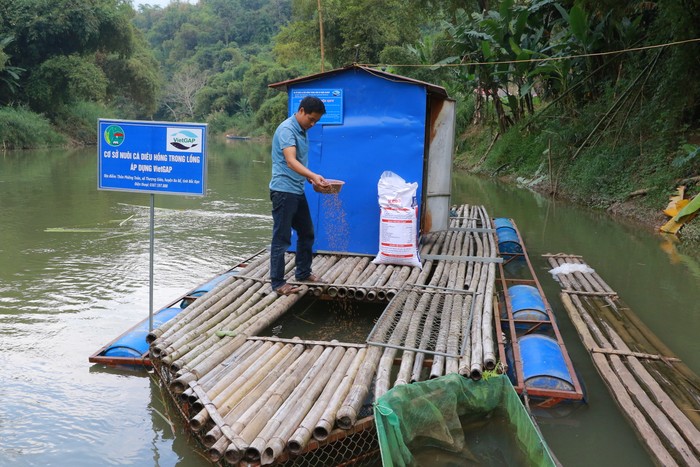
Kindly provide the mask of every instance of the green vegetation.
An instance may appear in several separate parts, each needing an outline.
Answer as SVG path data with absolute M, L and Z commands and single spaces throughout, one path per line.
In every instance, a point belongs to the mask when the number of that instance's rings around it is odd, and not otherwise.
M 53 128 L 47 119 L 31 111 L 21 107 L 15 108 L 2 107 L 0 110 L 0 148 L 5 149 L 46 148 L 60 146 L 66 142 L 66 139 Z
M 26 109 L 43 116 L 63 131 L 78 129 L 76 133 L 69 133 L 69 139 L 78 144 L 92 144 L 95 140 L 94 134 L 86 138 L 82 128 L 96 128 L 96 120 L 76 122 L 75 118 L 96 116 L 94 111 L 85 113 L 85 102 L 102 108 L 97 114 L 105 115 L 118 113 L 124 118 L 150 117 L 155 110 L 157 91 L 160 85 L 158 65 L 140 32 L 132 23 L 135 13 L 129 3 L 122 0 L 89 0 L 82 2 L 67 0 L 7 0 L 0 3 L 0 104 L 5 109 Z M 29 133 L 17 144 L 18 139 L 3 139 L 4 147 L 42 147 L 47 144 L 43 134 Z M 15 113 L 20 119 L 14 126 L 21 125 L 25 118 L 25 111 Z M 71 121 L 63 121 L 66 116 L 71 117 Z
M 135 12 L 129 0 L 6 0 L 0 4 L 0 139 L 5 148 L 39 147 L 54 144 L 93 144 L 96 117 L 207 122 L 212 133 L 234 132 L 249 135 L 269 135 L 286 113 L 286 95 L 267 86 L 273 83 L 359 62 L 443 86 L 457 102 L 457 164 L 473 171 L 528 180 L 543 190 L 605 208 L 624 201 L 633 192 L 645 191 L 648 204 L 658 207 L 681 180 L 696 178 L 700 169 L 699 96 L 700 12 L 685 0 L 616 2 L 611 0 L 385 0 L 199 0 L 196 5 L 174 1 L 167 7 L 141 7 Z M 321 51 L 321 19 L 324 45 Z

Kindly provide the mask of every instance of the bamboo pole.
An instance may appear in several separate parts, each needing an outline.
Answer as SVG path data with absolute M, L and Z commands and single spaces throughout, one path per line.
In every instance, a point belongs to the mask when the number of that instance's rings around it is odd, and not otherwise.
M 446 349 L 449 330 L 451 321 L 453 298 L 453 294 L 445 294 L 443 300 L 443 304 L 440 316 L 440 324 L 438 332 L 436 346 L 435 348 L 436 352 L 445 353 Z M 433 379 L 443 375 L 444 374 L 445 356 L 437 354 L 433 358 L 429 378 Z
M 245 280 L 233 275 L 233 281 L 230 285 L 214 294 L 208 299 L 193 307 L 192 304 L 183 311 L 187 313 L 178 322 L 159 337 L 152 342 L 152 350 L 158 354 L 160 348 L 167 348 L 167 343 L 173 340 L 172 335 L 182 333 L 195 327 L 191 322 L 197 319 L 201 319 L 203 312 L 206 317 L 215 315 L 221 308 L 230 302 L 232 298 L 236 296 L 240 290 L 245 290 L 256 282 L 251 280 Z M 261 265 L 257 268 L 260 272 L 264 271 Z M 183 315 L 180 312 L 178 316 Z M 259 274 L 256 270 L 255 274 Z M 291 260 L 287 259 L 288 263 Z
M 600 310 L 601 317 L 605 318 L 620 336 L 624 342 L 634 343 L 635 348 L 651 353 L 656 353 L 668 357 L 666 365 L 658 365 L 654 371 L 661 373 L 656 379 L 663 381 L 674 381 L 675 383 L 665 385 L 667 391 L 673 394 L 674 399 L 679 407 L 689 407 L 698 406 L 700 387 L 700 378 L 681 361 L 672 361 L 676 358 L 673 353 L 630 309 L 617 299 L 613 300 L 606 300 L 606 305 L 602 305 L 592 298 L 589 303 Z M 547 258 L 551 264 L 556 266 L 571 261 L 577 264 L 585 264 L 580 257 L 575 257 L 556 255 L 551 255 Z M 586 276 L 597 278 L 597 291 L 615 293 L 596 273 L 586 273 Z M 689 409 L 682 410 L 696 427 L 700 427 L 700 413 Z M 568 274 L 560 274 L 556 277 L 568 288 L 577 289 L 577 284 L 573 283 L 567 278 Z M 645 364 L 650 370 L 653 364 L 649 362 Z M 670 372 L 671 368 L 678 373 L 675 375 Z
M 300 344 L 294 346 L 290 352 L 266 375 L 262 375 L 263 379 L 249 391 L 237 406 L 223 415 L 222 420 L 204 436 L 204 442 L 211 446 L 208 451 L 208 457 L 215 462 L 224 457 L 227 449 L 238 450 L 240 441 L 239 436 L 241 431 L 245 425 L 253 416 L 254 412 L 267 400 L 264 396 L 268 394 L 278 381 L 283 381 L 286 376 L 297 369 L 300 363 L 305 360 L 304 346 Z M 240 404 L 241 409 L 237 410 Z
M 170 384 L 170 388 L 173 393 L 177 395 L 183 393 L 189 383 L 189 382 L 197 379 L 208 372 L 225 358 L 225 352 L 231 353 L 243 344 L 247 336 L 245 334 L 241 334 L 233 338 L 226 339 L 226 344 L 221 347 L 222 352 L 203 362 L 196 367 L 188 371 L 176 379 Z
M 341 406 L 338 410 L 336 417 L 336 421 L 339 427 L 347 430 L 352 428 L 356 421 L 360 409 L 369 391 L 369 386 L 382 354 L 382 349 L 377 347 L 371 347 L 367 352 L 366 358 L 362 363 L 355 378 L 354 382 Z
M 366 347 L 363 349 L 348 348 L 345 352 L 340 362 L 335 367 L 331 376 L 320 395 L 297 428 L 289 438 L 287 445 L 289 450 L 294 454 L 299 454 L 304 448 L 310 439 L 315 426 L 321 419 L 328 408 L 333 409 L 330 405 L 334 397 L 340 402 L 346 396 L 343 393 L 344 388 L 349 389 L 349 384 L 354 376 L 351 369 L 351 365 L 356 361 L 355 372 L 359 366 L 361 359 L 355 359 L 359 352 L 366 353 Z M 333 423 L 335 420 L 335 412 L 333 412 L 325 418 Z M 345 380 L 349 380 L 347 384 L 341 384 Z M 332 426 L 328 429 L 328 433 Z
M 328 362 L 333 362 L 334 367 L 340 360 L 344 352 L 343 348 L 330 346 L 325 348 L 319 357 L 313 364 L 307 373 L 257 435 L 246 451 L 245 458 L 252 462 L 259 462 L 269 443 L 275 438 L 274 446 L 278 449 L 270 449 L 270 457 L 266 458 L 268 464 L 273 462 L 276 457 L 283 451 L 289 436 L 306 414 L 330 376 L 332 371 L 328 371 Z
M 290 367 L 290 371 L 283 376 L 280 384 L 271 387 L 260 398 L 262 402 L 253 412 L 253 406 L 240 417 L 247 420 L 249 413 L 254 414 L 247 422 L 238 421 L 231 426 L 235 432 L 239 432 L 226 450 L 225 459 L 231 463 L 239 462 L 244 456 L 246 450 L 254 438 L 261 430 L 266 422 L 279 408 L 295 387 L 308 371 L 313 361 L 317 360 L 323 351 L 323 346 L 315 346 L 314 348 L 306 352 L 297 360 L 298 364 Z
M 363 348 L 367 345 L 364 344 L 339 342 L 335 340 L 330 342 L 326 341 L 312 340 L 304 340 L 296 338 L 294 339 L 290 339 L 275 337 L 270 337 L 255 336 L 249 337 L 249 341 L 267 341 L 272 342 L 295 343 L 301 343 L 308 346 L 319 345 L 331 345 L 335 347 L 348 347 Z
M 196 313 L 190 313 L 191 310 L 195 311 L 209 306 L 208 304 L 219 300 L 209 300 L 216 296 L 222 297 L 221 292 L 236 280 L 235 275 L 225 279 L 214 287 L 208 292 L 199 297 L 187 307 L 188 313 L 180 319 L 190 319 L 196 315 Z M 149 333 L 146 339 L 149 344 L 153 342 L 158 338 L 168 332 L 172 326 L 185 324 L 174 318 L 168 321 L 156 329 Z M 253 261 L 252 263 L 245 267 L 246 272 L 253 271 L 257 269 L 269 260 L 269 255 L 262 255 Z
M 226 378 L 222 378 L 212 391 L 206 392 L 208 396 L 219 411 L 225 414 L 253 387 L 258 384 L 266 372 L 270 371 L 288 354 L 292 351 L 292 345 L 274 344 L 268 343 L 250 359 L 235 368 Z M 190 425 L 194 431 L 199 431 L 209 419 L 207 411 L 202 407 L 196 407 L 192 409 L 200 411 L 190 419 Z
M 330 284 L 326 290 L 326 292 L 329 296 L 333 297 L 337 295 L 337 287 L 334 283 L 338 282 L 338 278 L 343 272 L 345 270 L 344 265 L 344 260 L 340 259 L 330 268 L 324 277 Z
M 340 273 L 334 282 L 336 282 L 339 284 L 328 286 L 328 295 L 333 296 L 337 295 L 340 297 L 344 297 L 346 295 L 347 289 L 344 284 L 347 278 L 353 273 L 354 269 L 360 261 L 362 259 L 360 257 L 356 257 L 347 261 L 343 261 L 342 266 Z M 342 295 L 340 294 L 342 289 Z
M 361 297 L 357 297 L 357 280 L 359 276 L 363 273 L 370 261 L 370 257 L 361 257 L 360 261 L 357 264 L 354 268 L 350 276 L 346 279 L 347 291 L 347 297 L 358 299 L 362 299 L 366 293 L 360 292 Z
M 657 428 L 664 436 L 668 442 L 688 465 L 700 465 L 700 433 L 685 416 L 642 366 L 635 357 L 627 357 L 631 372 L 618 355 L 610 355 L 610 360 L 615 370 L 628 391 L 649 416 Z M 645 389 L 651 393 L 659 406 L 646 394 Z M 643 389 L 635 377 L 640 379 L 646 385 Z
M 493 284 L 489 289 L 488 285 L 489 269 L 491 268 L 482 266 L 480 271 L 479 280 L 477 291 L 481 292 L 476 301 L 476 313 L 472 322 L 472 335 L 471 340 L 472 344 L 471 361 L 469 376 L 475 380 L 479 380 L 482 374 L 484 357 L 484 343 L 483 336 L 486 310 L 490 305 L 492 301 L 490 296 L 486 296 L 488 292 L 493 290 Z M 482 251 L 481 256 L 490 245 L 487 239 L 481 241 Z M 492 320 L 488 320 L 488 327 L 492 326 Z
M 257 341 L 248 339 L 241 347 L 232 353 L 230 357 L 223 361 L 214 369 L 201 377 L 198 381 L 199 385 L 207 392 L 222 378 L 226 376 L 234 368 L 236 368 L 248 359 L 259 349 L 263 346 L 263 341 Z
M 276 458 L 283 452 L 290 437 L 296 429 L 298 425 L 308 414 L 316 402 L 319 395 L 324 391 L 327 384 L 338 366 L 346 354 L 346 349 L 342 347 L 335 347 L 332 352 L 319 377 L 315 378 L 306 390 L 304 390 L 298 403 L 298 408 L 293 417 L 283 419 L 278 431 L 274 433 L 264 447 L 261 460 L 263 465 L 267 465 L 273 463 Z M 335 390 L 335 385 L 331 387 Z
M 246 297 L 261 287 L 261 284 L 246 280 L 238 283 L 227 295 L 220 300 L 212 304 L 211 307 L 199 311 L 196 319 L 192 320 L 186 325 L 172 331 L 169 335 L 164 336 L 152 344 L 151 348 L 153 353 L 161 359 L 180 349 L 186 344 L 201 337 L 204 332 L 222 320 L 222 317 L 228 314 L 228 307 L 239 300 L 242 294 Z M 172 361 L 180 356 L 180 354 L 174 357 L 170 357 Z
M 338 414 L 353 387 L 354 383 L 357 378 L 363 364 L 366 361 L 370 348 L 367 347 L 359 350 L 344 374 L 338 386 L 338 390 L 330 394 L 330 399 L 324 409 L 319 419 L 313 428 L 313 436 L 316 440 L 323 441 L 328 437 L 338 419 Z M 297 438 L 293 437 L 288 444 L 291 451 L 297 453 L 302 449 L 305 443 L 294 444 Z
M 185 355 L 193 349 L 199 347 L 204 340 L 211 338 L 220 327 L 231 315 L 233 310 L 236 310 L 236 314 L 244 312 L 250 308 L 260 297 L 260 290 L 263 284 L 251 284 L 247 289 L 239 288 L 238 293 L 229 304 L 218 303 L 223 305 L 217 308 L 217 313 L 195 328 L 181 334 L 177 334 L 172 336 L 174 338 L 168 348 L 161 351 L 161 360 L 165 363 L 171 364 Z
M 451 312 L 451 318 L 447 341 L 446 352 L 453 355 L 459 355 L 460 351 L 462 325 L 463 308 L 464 300 L 462 294 L 456 294 L 453 300 L 453 308 Z M 459 369 L 459 357 L 447 357 L 445 365 L 445 374 L 458 373 Z
M 308 291 L 308 286 L 301 286 L 300 292 L 296 294 L 280 297 L 275 294 L 268 295 L 264 301 L 257 304 L 253 309 L 245 312 L 250 315 L 255 315 L 259 309 L 263 311 L 253 318 L 241 323 L 233 331 L 240 334 L 255 335 L 270 325 L 283 314 Z M 201 360 L 205 360 L 217 352 L 226 343 L 222 340 L 195 355 L 189 354 L 184 356 L 179 363 L 181 367 L 188 371 L 190 367 L 184 365 L 195 357 Z M 266 305 L 273 302 L 272 306 L 267 307 Z M 199 354 L 207 357 L 203 359 Z M 241 316 L 235 319 L 241 319 Z
M 405 301 L 405 304 L 401 306 L 400 318 L 388 340 L 388 345 L 397 346 L 403 342 L 410 323 L 415 312 L 415 305 L 419 295 L 415 292 L 410 292 L 406 298 L 399 301 Z M 376 374 L 374 396 L 376 400 L 389 390 L 390 383 L 389 381 L 397 349 L 392 347 L 387 347 L 384 350 L 378 366 Z
M 354 382 L 337 413 L 337 422 L 340 427 L 344 429 L 349 429 L 355 423 L 360 408 L 369 391 L 369 385 L 376 371 L 379 360 L 382 354 L 382 349 L 373 346 L 367 353 L 367 358 L 362 363 L 355 378 Z M 384 314 L 385 318 L 380 327 L 376 329 L 377 339 L 381 341 L 385 340 L 396 315 L 405 302 L 405 299 L 392 301 L 389 306 L 385 309 Z M 391 266 L 386 268 L 385 273 L 380 277 L 384 277 Z
M 419 343 L 419 334 L 421 329 L 422 311 L 428 308 L 430 301 L 430 294 L 426 293 L 422 293 L 418 304 L 416 308 L 420 312 L 414 313 L 407 331 L 406 342 L 406 347 L 415 348 Z M 402 354 L 401 363 L 394 383 L 394 387 L 404 384 L 409 384 L 411 377 L 411 372 L 415 358 L 416 352 L 412 350 L 404 350 Z
M 382 275 L 389 265 L 386 264 L 378 264 L 374 269 L 371 275 L 366 279 L 362 285 L 363 288 L 367 289 L 366 296 L 368 300 L 375 300 L 376 298 L 377 292 L 374 288 L 376 283 Z
M 225 385 L 230 383 L 232 375 L 239 371 L 248 367 L 263 352 L 268 348 L 272 346 L 272 343 L 265 343 L 248 340 L 228 358 L 223 361 L 214 369 L 201 377 L 198 381 L 199 386 L 202 388 L 210 399 L 215 398 L 221 391 Z M 197 411 L 203 408 L 198 402 L 195 396 L 189 400 L 192 411 Z
M 486 370 L 493 370 L 496 365 L 496 349 L 494 341 L 494 324 L 493 301 L 495 278 L 495 263 L 489 263 L 487 267 L 487 281 L 484 292 L 484 311 L 482 317 L 482 339 L 484 352 L 483 357 L 483 365 Z M 496 257 L 496 242 L 493 234 L 484 234 L 487 239 L 490 246 L 490 253 L 489 257 Z M 487 227 L 491 227 L 490 221 L 487 216 L 485 218 Z
M 232 428 L 252 406 L 256 407 L 261 403 L 260 399 L 263 392 L 279 382 L 290 366 L 294 366 L 306 348 L 301 344 L 285 346 L 284 353 L 281 359 L 277 358 L 272 364 L 265 364 L 261 367 L 252 368 L 248 375 L 242 375 L 232 384 L 233 388 L 228 392 L 228 396 L 220 396 L 218 401 L 219 405 L 218 409 L 222 414 L 223 424 L 216 426 L 206 433 L 203 439 L 204 444 L 211 447 L 211 455 L 222 457 L 227 445 L 223 447 L 216 444 L 221 436 L 228 430 L 227 438 L 229 443 L 241 430 L 236 431 Z
M 421 349 L 427 350 L 429 344 L 434 322 L 440 306 L 440 297 L 434 293 L 429 294 L 431 297 L 429 310 L 427 314 L 419 347 Z M 423 363 L 426 353 L 420 352 L 415 356 L 411 378 L 411 382 L 420 381 L 423 367 Z

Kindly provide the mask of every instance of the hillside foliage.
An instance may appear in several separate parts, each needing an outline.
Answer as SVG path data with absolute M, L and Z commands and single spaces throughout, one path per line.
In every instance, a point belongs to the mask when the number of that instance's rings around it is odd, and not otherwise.
M 535 182 L 552 193 L 563 193 L 606 207 L 643 188 L 657 204 L 680 181 L 696 177 L 700 168 L 699 141 L 700 12 L 690 0 L 616 2 L 611 0 L 382 0 L 199 0 L 195 5 L 174 0 L 166 7 L 133 7 L 129 0 L 4 0 L 0 7 L 0 117 L 9 129 L 14 118 L 26 123 L 30 113 L 76 143 L 93 144 L 94 115 L 120 118 L 207 122 L 212 133 L 231 131 L 253 135 L 269 135 L 286 113 L 286 97 L 268 84 L 357 63 L 440 85 L 457 101 L 457 164 L 493 175 L 511 175 Z M 33 147 L 31 138 L 13 139 L 4 131 L 3 147 Z

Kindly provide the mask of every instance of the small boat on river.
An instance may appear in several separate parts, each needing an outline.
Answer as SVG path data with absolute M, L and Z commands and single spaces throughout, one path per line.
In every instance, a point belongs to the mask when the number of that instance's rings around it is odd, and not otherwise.
M 230 134 L 227 134 L 226 137 L 227 139 L 232 140 L 243 140 L 245 141 L 250 140 L 253 138 L 249 136 L 242 136 Z

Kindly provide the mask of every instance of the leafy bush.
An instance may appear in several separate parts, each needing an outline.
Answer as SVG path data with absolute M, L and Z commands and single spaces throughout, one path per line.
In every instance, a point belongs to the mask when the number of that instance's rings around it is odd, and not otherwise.
M 114 118 L 114 113 L 103 106 L 93 102 L 78 102 L 71 105 L 62 107 L 54 121 L 56 126 L 62 133 L 67 135 L 72 139 L 74 143 L 81 145 L 92 145 L 97 144 L 97 122 L 99 118 Z
M 265 101 L 255 115 L 255 122 L 264 129 L 267 134 L 272 135 L 277 127 L 287 116 L 287 96 L 281 93 L 274 97 Z
M 0 146 L 4 149 L 22 149 L 55 147 L 65 145 L 66 141 L 64 137 L 55 131 L 47 119 L 24 108 L 1 107 L 0 110 Z
M 225 112 L 223 111 L 217 111 L 209 114 L 206 119 L 206 123 L 208 124 L 208 132 L 215 134 L 223 133 L 234 126 L 234 119 Z

